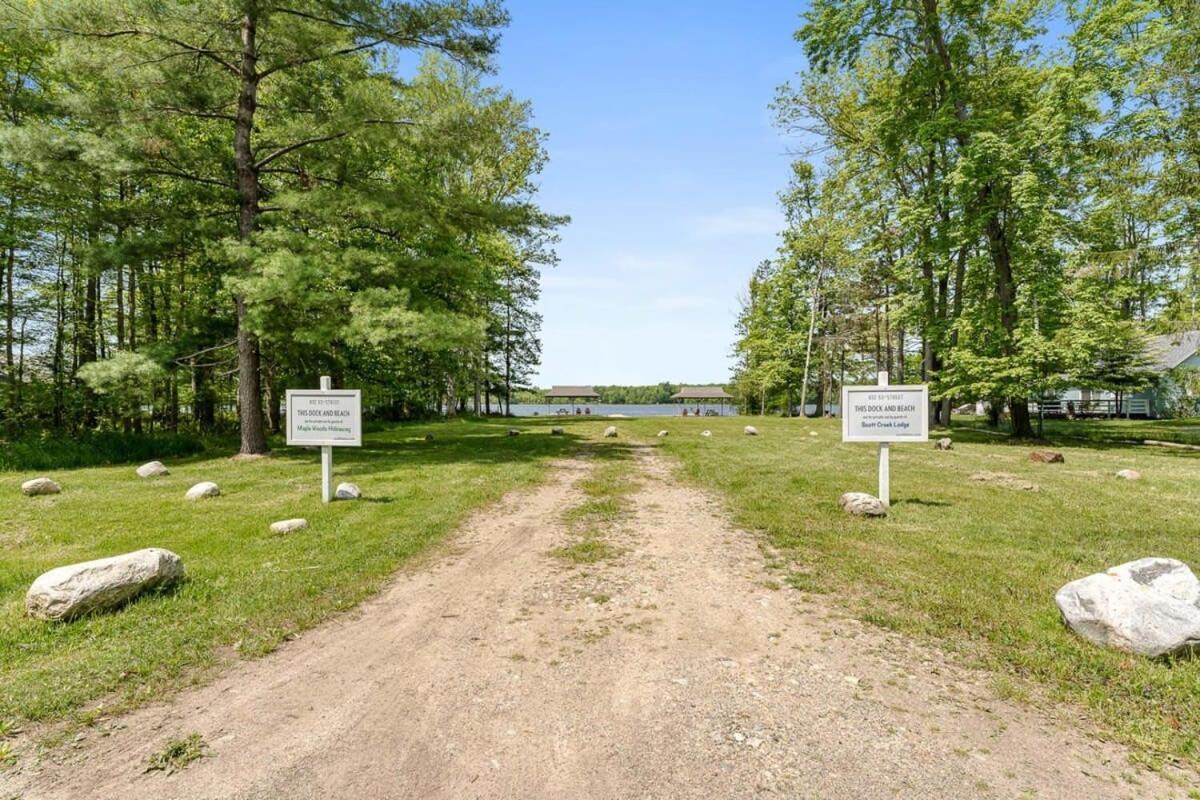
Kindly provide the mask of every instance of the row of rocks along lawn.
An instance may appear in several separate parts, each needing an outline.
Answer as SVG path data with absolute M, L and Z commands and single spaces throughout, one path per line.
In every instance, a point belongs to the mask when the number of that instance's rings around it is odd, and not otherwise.
M 54 568 L 38 577 L 26 594 L 26 610 L 31 616 L 45 620 L 66 621 L 91 612 L 116 608 L 147 590 L 172 584 L 184 578 L 183 560 L 171 551 L 159 548 L 148 548 L 131 553 Z M 38 477 L 24 482 L 20 489 L 28 496 L 53 495 L 62 492 L 61 484 L 47 477 Z M 219 485 L 211 481 L 203 481 L 188 488 L 184 500 L 194 502 L 222 496 Z M 287 534 L 309 529 L 309 522 L 301 517 L 273 522 L 268 528 L 272 534 Z M 137 467 L 137 477 L 148 479 L 170 475 L 169 469 L 160 461 L 152 461 Z M 358 500 L 364 495 L 355 483 L 343 482 L 337 486 L 334 495 L 336 500 Z M 558 426 L 551 429 L 551 435 L 562 435 L 563 429 Z M 427 433 L 424 440 L 432 442 L 433 434 Z M 519 431 L 512 429 L 508 435 L 517 435 Z
M 176 553 L 160 548 L 149 548 L 126 554 L 55 568 L 38 577 L 26 594 L 26 611 L 36 618 L 59 621 L 70 620 L 90 612 L 115 608 L 149 589 L 172 584 L 182 579 L 184 572 L 182 560 Z M 28 496 L 52 495 L 62 493 L 61 485 L 47 476 L 24 481 L 20 489 Z M 193 502 L 222 496 L 219 485 L 211 481 L 202 481 L 189 488 L 184 499 Z M 308 529 L 309 522 L 303 517 L 272 522 L 268 528 L 272 534 L 287 534 Z M 148 479 L 170 475 L 169 469 L 160 461 L 152 461 L 137 467 L 137 477 Z M 337 486 L 334 495 L 336 500 L 358 500 L 364 495 L 355 483 L 343 482 Z M 551 428 L 551 435 L 563 435 L 562 426 Z M 426 433 L 424 441 L 433 441 L 433 433 Z M 510 429 L 509 436 L 519 435 L 519 430 Z
M 1065 584 L 1054 597 L 1065 624 L 1078 635 L 1098 645 L 1150 657 L 1191 655 L 1200 650 L 1200 582 L 1186 564 L 1172 558 L 1148 557 L 1124 564 Z M 165 549 L 149 548 L 130 553 L 52 569 L 35 579 L 26 596 L 26 612 L 39 619 L 65 621 L 91 612 L 118 607 L 146 590 L 172 585 L 184 577 L 183 561 L 178 555 Z M 839 506 L 849 514 L 871 517 L 886 517 L 888 507 L 878 498 L 863 492 L 847 492 L 839 498 Z M 63 488 L 54 480 L 42 477 L 23 482 L 21 489 L 28 496 L 59 494 Z M 1036 491 L 1037 486 L 1005 473 L 975 473 L 971 478 Z M 192 486 L 185 496 L 189 501 L 221 496 L 217 483 L 206 481 Z M 309 528 L 307 520 L 298 517 L 270 524 L 270 532 L 283 535 Z M 169 470 L 157 460 L 137 468 L 137 476 L 145 478 L 169 475 Z M 1029 454 L 1032 461 L 1050 464 L 1065 463 L 1062 453 L 1037 449 Z M 342 482 L 335 491 L 335 499 L 350 500 L 363 497 L 358 485 Z M 1139 480 L 1141 474 L 1128 468 L 1116 474 L 1124 480 Z M 938 450 L 952 450 L 952 440 L 943 437 L 934 444 Z M 606 438 L 618 437 L 615 425 L 603 431 Z M 759 435 L 753 426 L 744 427 L 745 436 Z M 562 435 L 562 427 L 554 426 L 551 435 Z M 669 435 L 664 429 L 658 433 L 659 438 Z
M 54 621 L 68 621 L 93 611 L 109 610 L 120 606 L 145 591 L 174 584 L 184 577 L 183 561 L 176 553 L 160 548 L 147 548 L 125 554 L 54 568 L 38 577 L 27 592 L 25 602 L 27 614 L 36 618 Z M 41 477 L 24 482 L 21 488 L 28 497 L 62 493 L 61 485 L 49 478 Z M 192 486 L 184 496 L 187 501 L 197 501 L 220 496 L 220 488 L 215 482 L 203 481 Z M 294 518 L 271 523 L 269 529 L 272 534 L 286 534 L 307 529 L 310 525 L 306 519 Z M 168 468 L 157 460 L 136 468 L 137 477 L 150 478 L 170 475 Z M 334 497 L 342 501 L 362 498 L 361 489 L 354 483 L 345 482 L 338 485 Z

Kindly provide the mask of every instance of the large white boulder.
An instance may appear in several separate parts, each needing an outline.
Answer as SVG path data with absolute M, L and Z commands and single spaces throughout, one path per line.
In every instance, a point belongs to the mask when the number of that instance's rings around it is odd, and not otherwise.
M 61 492 L 61 486 L 52 479 L 44 477 L 39 477 L 24 482 L 21 486 L 21 490 L 25 495 L 30 496 L 57 494 Z
M 136 473 L 139 477 L 146 478 L 156 477 L 168 475 L 169 471 L 161 461 L 151 461 L 137 468 Z
M 47 620 L 68 620 L 94 610 L 109 609 L 121 604 L 150 588 L 171 583 L 182 578 L 184 573 L 183 561 L 173 552 L 158 548 L 148 548 L 114 557 L 106 558 L 55 568 L 38 577 L 27 592 L 25 603 L 28 615 Z
M 352 500 L 361 499 L 362 495 L 361 489 L 355 483 L 343 482 L 336 487 L 335 494 L 335 499 L 340 500 Z
M 618 434 L 616 426 L 608 426 L 605 430 L 603 434 L 605 438 L 617 438 Z
M 846 492 L 839 499 L 839 506 L 848 513 L 861 516 L 881 517 L 886 515 L 887 507 L 878 497 L 862 492 Z
M 216 483 L 209 481 L 205 481 L 192 486 L 185 495 L 185 500 L 192 501 L 219 496 L 221 491 Z
M 1065 622 L 1074 632 L 1096 644 L 1151 657 L 1173 654 L 1186 654 L 1200 649 L 1200 583 L 1187 565 L 1175 559 L 1152 557 L 1126 563 L 1066 584 L 1056 593 L 1055 600 Z
M 759 432 L 754 426 L 750 425 L 746 425 L 744 428 L 744 434 L 748 436 L 757 436 Z
M 279 534 L 285 534 L 307 529 L 309 525 L 308 521 L 303 518 L 293 518 L 272 523 L 269 528 L 272 533 Z

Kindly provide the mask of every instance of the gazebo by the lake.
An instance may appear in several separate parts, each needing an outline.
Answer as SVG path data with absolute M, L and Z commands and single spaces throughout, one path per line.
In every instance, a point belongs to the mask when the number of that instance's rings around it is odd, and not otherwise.
M 599 400 L 600 396 L 592 386 L 553 386 L 545 394 L 548 411 L 553 399 L 562 402 L 569 402 L 573 413 L 577 402 L 594 402 Z
M 696 403 L 697 407 L 697 414 L 702 413 L 701 408 L 707 411 L 707 406 L 719 401 L 720 409 L 720 415 L 724 417 L 726 404 L 735 398 L 719 386 L 707 386 L 693 387 L 683 386 L 681 390 L 671 396 L 672 400 L 685 404 Z

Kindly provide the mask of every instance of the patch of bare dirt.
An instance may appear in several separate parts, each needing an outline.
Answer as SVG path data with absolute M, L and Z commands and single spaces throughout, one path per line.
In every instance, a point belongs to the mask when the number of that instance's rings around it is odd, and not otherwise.
M 1039 492 L 1040 488 L 1037 484 L 1012 474 L 1003 472 L 980 471 L 971 474 L 969 478 L 973 481 L 999 485 L 1007 488 L 1032 492 Z
M 989 677 L 958 668 L 936 651 L 846 618 L 824 600 L 770 582 L 757 537 L 731 526 L 715 498 L 675 481 L 666 463 L 647 449 L 629 465 L 641 474 L 631 513 L 605 534 L 622 554 L 602 563 L 571 567 L 546 553 L 568 541 L 561 512 L 584 499 L 572 486 L 592 468 L 586 458 L 564 462 L 543 487 L 516 494 L 466 524 L 449 555 L 404 573 L 377 600 L 260 660 L 238 664 L 216 683 L 133 713 L 0 779 L 1 795 L 34 798 L 523 798 L 1080 798 L 1185 797 L 1182 785 L 1131 767 L 1125 750 L 1082 736 L 1069 716 L 1052 717 L 995 697 Z M 175 774 L 144 771 L 166 740 L 200 732 L 206 755 Z

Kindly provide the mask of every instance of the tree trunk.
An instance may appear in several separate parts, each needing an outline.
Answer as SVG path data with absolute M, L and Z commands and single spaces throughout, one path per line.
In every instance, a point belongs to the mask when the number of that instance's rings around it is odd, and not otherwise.
M 6 416 L 9 422 L 10 429 L 17 414 L 17 378 L 14 366 L 14 345 L 15 293 L 14 287 L 15 259 L 15 244 L 10 244 L 8 248 L 5 269 L 5 361 L 8 386 L 9 402 Z
M 119 263 L 116 268 L 115 285 L 116 292 L 115 301 L 116 323 L 116 347 L 118 351 L 124 349 L 125 345 L 124 276 L 124 268 Z
M 996 273 L 997 298 L 1004 335 L 1002 351 L 1006 357 L 1014 356 L 1014 337 L 1018 322 L 1018 314 L 1016 306 L 1016 290 L 1011 261 L 1011 256 L 1004 227 L 997 211 L 990 215 L 987 225 L 987 234 L 989 247 Z M 1009 398 L 1013 436 L 1032 439 L 1034 431 L 1032 427 L 1026 398 Z
M 1016 437 L 1025 438 L 1033 438 L 1034 432 L 1031 422 L 1027 399 L 1019 398 L 1009 398 L 1008 402 L 1010 410 L 1012 434 Z
M 257 102 L 258 87 L 256 30 L 257 14 L 256 3 L 250 2 L 241 24 L 242 48 L 240 70 L 240 90 L 235 121 L 234 152 L 240 203 L 238 221 L 239 238 L 245 242 L 253 236 L 259 212 L 259 193 L 258 170 L 255 164 L 251 139 Z M 260 349 L 258 339 L 249 328 L 246 299 L 239 295 L 235 300 L 237 331 L 238 408 L 240 428 L 240 453 L 245 454 L 262 454 L 268 451 L 263 415 L 261 380 Z
M 54 406 L 53 417 L 55 427 L 61 429 L 66 423 L 65 394 L 65 345 L 64 341 L 66 326 L 66 294 L 67 286 L 64 270 L 66 257 L 67 241 L 63 236 L 56 267 L 56 306 L 54 352 L 52 362 L 52 374 L 54 389 Z
M 128 325 L 128 345 L 130 350 L 136 350 L 137 346 L 136 325 L 137 295 L 137 281 L 138 268 L 135 264 L 131 264 L 129 268 L 128 287 L 128 296 L 129 300 L 127 321 Z
M 201 431 L 211 431 L 215 426 L 215 401 L 211 384 L 211 367 L 202 364 L 196 365 L 193 358 L 192 379 L 193 400 L 192 409 L 194 422 Z
M 280 410 L 283 393 L 280 389 L 276 371 L 273 367 L 268 367 L 266 371 L 266 398 L 267 420 L 270 430 L 274 434 L 279 434 L 282 429 L 282 420 Z

